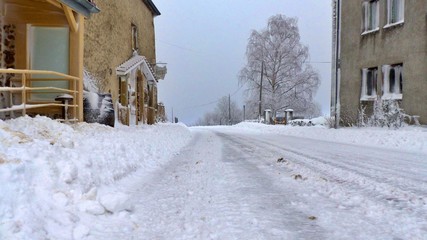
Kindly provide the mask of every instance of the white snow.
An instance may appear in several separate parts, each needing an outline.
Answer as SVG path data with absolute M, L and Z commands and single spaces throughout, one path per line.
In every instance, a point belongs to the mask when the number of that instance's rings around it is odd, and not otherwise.
M 0 121 L 0 196 L 0 239 L 69 239 L 73 236 L 81 238 L 87 234 L 86 228 L 79 225 L 79 221 L 85 213 L 100 215 L 106 211 L 100 208 L 102 202 L 107 211 L 114 212 L 131 209 L 120 189 L 113 191 L 109 188 L 120 180 L 141 169 L 145 172 L 151 172 L 163 166 L 190 138 L 190 132 L 184 125 L 160 124 L 156 126 L 148 126 L 111 128 L 103 125 L 82 123 L 74 125 L 62 124 L 44 117 L 24 117 L 13 120 Z
M 230 127 L 209 127 L 189 128 L 179 124 L 166 124 L 111 128 L 103 125 L 81 123 L 73 125 L 62 124 L 44 117 L 22 118 L 0 122 L 0 239 L 424 239 L 427 234 L 427 146 L 427 129 L 420 127 L 407 127 L 397 130 L 373 128 L 357 128 L 329 129 L 321 126 L 307 127 L 271 126 L 254 123 L 243 123 Z
M 102 195 L 99 199 L 100 204 L 108 211 L 113 213 L 117 213 L 123 211 L 131 211 L 133 210 L 133 206 L 131 202 L 130 201 L 129 196 L 123 193 L 118 193 L 114 192 L 116 193 L 110 193 Z
M 324 126 L 304 127 L 294 127 L 286 125 L 274 125 L 276 126 L 247 122 L 243 122 L 232 127 L 239 129 L 260 133 L 275 133 L 290 136 L 294 136 L 327 141 L 360 145 L 365 146 L 386 148 L 407 151 L 417 151 L 427 153 L 427 128 L 409 126 L 395 130 L 391 130 L 387 128 L 361 128 L 353 127 L 334 129 L 330 129 Z M 315 121 L 320 124 L 320 119 L 316 118 Z

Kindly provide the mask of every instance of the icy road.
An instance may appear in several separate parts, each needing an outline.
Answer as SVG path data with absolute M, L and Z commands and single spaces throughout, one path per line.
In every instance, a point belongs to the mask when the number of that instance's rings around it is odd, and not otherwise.
M 236 128 L 192 128 L 193 140 L 164 167 L 148 174 L 132 176 L 131 181 L 124 181 L 118 188 L 130 195 L 135 205 L 130 221 L 112 221 L 110 227 L 107 222 L 95 223 L 90 234 L 96 239 L 427 239 L 427 154 L 330 142 L 267 133 L 263 134 L 241 131 Z

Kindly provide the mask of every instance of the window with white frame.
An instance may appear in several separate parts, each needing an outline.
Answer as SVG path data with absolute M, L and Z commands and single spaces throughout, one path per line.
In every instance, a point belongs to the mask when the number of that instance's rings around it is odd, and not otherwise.
M 387 0 L 387 24 L 393 24 L 400 23 L 404 21 L 404 10 L 405 0 Z
M 376 100 L 377 96 L 377 82 L 378 68 L 376 67 L 374 68 L 366 68 L 362 69 L 362 83 L 361 96 L 360 100 L 365 101 Z
M 363 32 L 375 31 L 375 30 L 379 29 L 379 0 L 372 0 L 368 1 L 364 1 L 362 6 L 363 14 L 362 24 Z
M 397 64 L 393 65 L 383 65 L 382 68 L 383 75 L 382 94 L 382 98 L 385 99 L 402 99 L 403 79 L 403 64 Z

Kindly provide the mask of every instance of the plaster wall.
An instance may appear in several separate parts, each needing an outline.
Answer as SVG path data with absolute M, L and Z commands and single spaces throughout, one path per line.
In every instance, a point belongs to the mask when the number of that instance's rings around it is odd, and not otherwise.
M 85 23 L 84 67 L 99 80 L 98 86 L 101 92 L 108 92 L 112 94 L 113 101 L 117 100 L 119 89 L 119 81 L 114 69 L 127 60 L 132 56 L 132 24 L 136 25 L 138 32 L 138 53 L 146 57 L 150 63 L 156 63 L 155 52 L 154 16 L 142 0 L 104 0 L 102 1 L 97 1 L 97 6 L 101 9 L 100 13 L 92 15 L 90 19 Z
M 341 75 L 340 96 L 342 117 L 346 118 L 357 119 L 357 112 L 360 106 L 360 100 L 362 73 L 362 68 L 378 67 L 377 93 L 381 96 L 382 75 L 381 66 L 399 63 L 403 63 L 403 97 L 401 105 L 406 113 L 412 115 L 420 115 L 420 123 L 427 124 L 427 20 L 427 1 L 421 0 L 415 0 L 405 1 L 404 23 L 389 27 L 385 27 L 387 23 L 387 1 L 380 1 L 379 15 L 379 30 L 362 35 L 362 6 L 363 0 L 355 1 L 342 1 L 341 32 Z

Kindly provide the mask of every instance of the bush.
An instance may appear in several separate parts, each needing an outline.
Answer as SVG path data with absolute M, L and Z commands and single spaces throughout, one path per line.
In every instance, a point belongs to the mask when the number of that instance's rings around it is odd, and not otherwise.
M 373 113 L 370 117 L 366 113 L 366 106 L 361 108 L 359 111 L 358 124 L 359 127 L 383 127 L 394 128 L 396 129 L 406 125 L 405 119 L 410 120 L 410 116 L 406 114 L 399 106 L 398 100 L 384 100 L 378 99 L 374 102 L 373 109 Z

